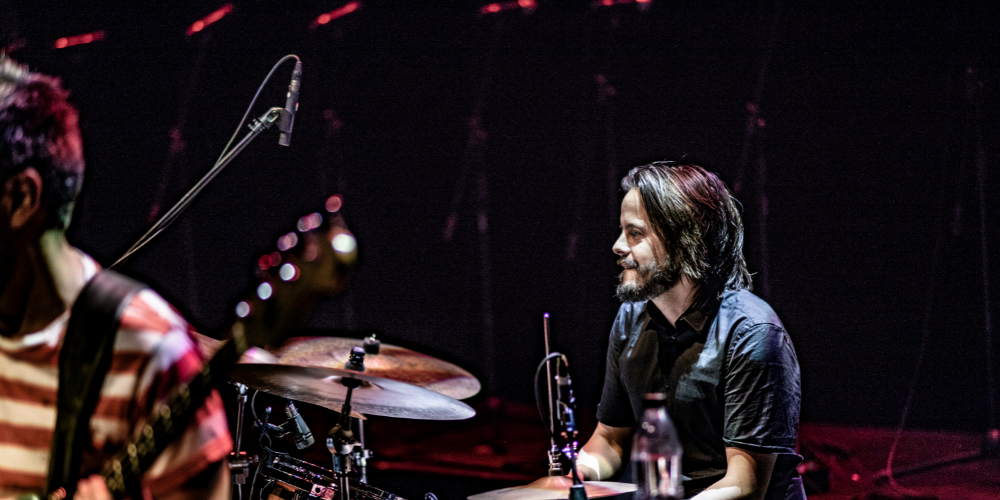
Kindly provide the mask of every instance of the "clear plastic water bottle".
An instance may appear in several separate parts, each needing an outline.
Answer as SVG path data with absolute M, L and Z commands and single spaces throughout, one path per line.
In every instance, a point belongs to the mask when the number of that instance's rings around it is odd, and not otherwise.
M 666 411 L 666 393 L 651 393 L 644 397 L 644 412 L 642 420 L 634 435 L 631 457 L 635 483 L 637 483 L 636 500 L 672 500 L 684 498 L 681 470 L 682 449 L 674 425 Z

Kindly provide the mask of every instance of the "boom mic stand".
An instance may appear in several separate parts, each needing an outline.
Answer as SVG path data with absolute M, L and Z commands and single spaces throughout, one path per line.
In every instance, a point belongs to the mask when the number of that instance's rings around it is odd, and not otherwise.
M 975 68 L 969 66 L 965 71 L 965 96 L 972 110 L 973 155 L 977 173 L 977 188 L 978 194 L 981 265 L 984 312 L 984 335 L 986 354 L 987 393 L 989 418 L 988 422 L 989 428 L 981 440 L 979 449 L 944 457 L 940 457 L 904 467 L 896 468 L 891 466 L 891 457 L 886 468 L 875 474 L 873 481 L 877 484 L 893 483 L 895 478 L 907 476 L 938 469 L 953 465 L 972 462 L 983 459 L 1000 459 L 1000 427 L 997 420 L 996 389 L 992 331 L 991 302 L 989 284 L 989 258 L 986 217 L 986 156 L 984 145 L 982 127 L 982 105 L 980 91 L 982 83 Z
M 296 56 L 291 54 L 280 59 L 263 81 L 239 125 L 224 149 L 223 153 L 210 170 L 142 235 L 121 257 L 108 267 L 115 267 L 147 244 L 170 225 L 190 204 L 207 184 L 213 180 L 247 145 L 261 133 L 272 126 L 275 121 L 279 121 L 280 136 L 279 145 L 288 146 L 298 100 L 301 71 L 301 60 Z M 251 123 L 250 130 L 242 140 L 230 150 L 229 146 L 235 138 L 257 100 L 260 92 L 280 65 L 294 58 L 296 63 L 286 100 L 285 108 L 273 107 Z
M 557 391 L 557 409 L 562 430 L 561 435 L 566 443 L 562 451 L 569 460 L 571 467 L 571 473 L 573 484 L 570 488 L 569 500 L 587 500 L 587 495 L 584 486 L 577 469 L 578 445 L 578 431 L 575 420 L 575 401 L 568 369 L 568 363 L 565 356 L 560 355 L 557 362 L 557 374 L 555 378 Z M 559 366 L 563 367 L 560 372 Z
M 551 354 L 549 344 L 549 313 L 544 313 L 543 319 L 544 341 L 546 358 L 545 359 L 547 383 L 548 408 L 549 414 L 550 448 L 548 452 L 548 457 L 549 465 L 548 476 L 563 476 L 562 465 L 560 459 L 560 451 L 555 439 L 555 417 L 554 413 L 551 366 Z
M 251 123 L 249 132 L 210 169 L 181 199 L 122 256 L 109 267 L 113 267 L 126 259 L 159 234 L 186 208 L 208 183 L 212 181 L 229 163 L 259 135 L 274 124 L 285 110 L 283 108 L 273 107 Z

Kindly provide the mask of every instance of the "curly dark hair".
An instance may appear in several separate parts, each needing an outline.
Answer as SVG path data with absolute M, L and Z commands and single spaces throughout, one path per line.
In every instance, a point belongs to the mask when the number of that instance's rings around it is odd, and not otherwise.
M 30 71 L 0 53 L 0 182 L 28 168 L 34 168 L 43 179 L 42 197 L 41 201 L 47 212 L 46 227 L 64 229 L 68 226 L 74 202 L 81 188 L 84 170 L 82 143 L 78 123 L 78 112 L 68 100 L 69 92 L 63 89 L 59 79 Z
M 726 290 L 750 289 L 752 285 L 743 254 L 743 228 L 738 202 L 718 177 L 697 165 L 666 161 L 660 161 L 633 168 L 622 180 L 622 189 L 626 192 L 637 189 L 655 234 L 664 242 L 667 258 L 700 287 L 694 302 L 702 303 Z

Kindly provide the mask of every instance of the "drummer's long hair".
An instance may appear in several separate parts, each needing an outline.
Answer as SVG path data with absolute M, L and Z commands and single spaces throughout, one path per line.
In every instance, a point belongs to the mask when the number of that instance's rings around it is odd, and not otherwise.
M 666 161 L 659 161 L 631 169 L 622 181 L 622 189 L 626 192 L 637 189 L 654 231 L 664 244 L 668 261 L 677 264 L 682 272 L 699 286 L 694 303 L 701 304 L 727 290 L 750 289 L 752 285 L 743 254 L 743 226 L 738 202 L 725 185 L 716 175 L 697 165 Z

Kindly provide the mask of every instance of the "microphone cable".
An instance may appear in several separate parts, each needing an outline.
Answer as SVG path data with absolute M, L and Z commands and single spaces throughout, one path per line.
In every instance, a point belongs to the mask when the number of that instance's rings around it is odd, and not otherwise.
M 292 53 L 280 59 L 272 68 L 258 88 L 251 102 L 236 129 L 224 147 L 219 157 L 211 169 L 186 193 L 178 200 L 170 210 L 165 213 L 118 259 L 108 267 L 112 268 L 125 260 L 146 245 L 164 230 L 178 217 L 209 182 L 222 170 L 220 163 L 229 151 L 233 143 L 243 126 L 263 89 L 276 71 L 284 62 L 293 59 L 300 64 L 302 59 Z

